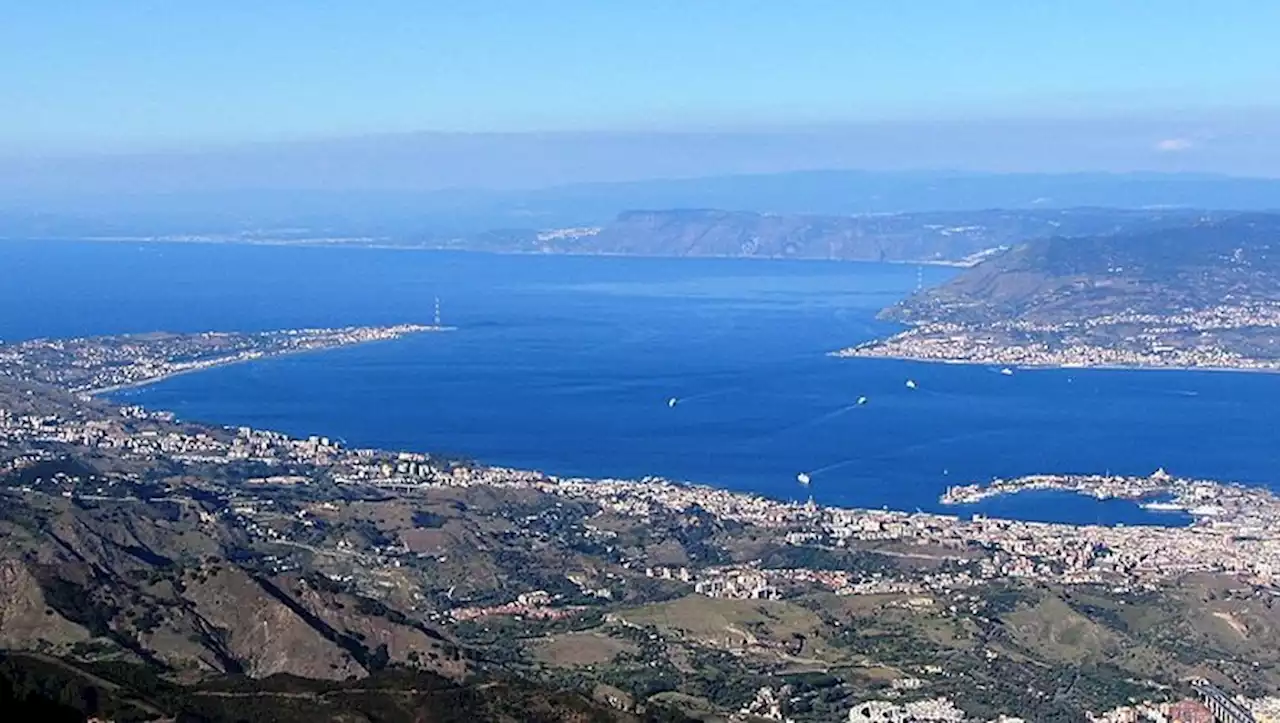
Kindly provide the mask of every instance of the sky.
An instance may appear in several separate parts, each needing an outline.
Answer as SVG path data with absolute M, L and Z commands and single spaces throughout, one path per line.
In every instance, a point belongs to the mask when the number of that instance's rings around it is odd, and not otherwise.
M 1273 147 L 1280 99 L 1280 4 L 1272 0 L 1040 1 L 680 0 L 471 0 L 447 3 L 421 0 L 164 2 L 140 0 L 50 0 L 5 4 L 0 25 L 0 156 L 33 158 L 105 153 L 214 152 L 243 145 L 427 133 L 771 133 L 780 138 L 850 129 L 924 128 L 962 140 L 987 124 L 995 141 L 1002 128 L 1035 126 L 1047 144 L 1060 130 L 1102 166 L 1114 136 L 1132 135 L 1148 155 L 1128 165 L 1162 167 L 1170 156 L 1191 157 L 1178 168 L 1280 175 L 1274 154 L 1259 166 L 1241 146 Z M 929 165 L 907 142 L 900 147 L 903 167 Z M 1021 149 L 988 158 L 991 168 L 1007 165 Z M 1214 145 L 1232 149 L 1215 158 Z M 976 157 L 958 165 L 982 166 Z

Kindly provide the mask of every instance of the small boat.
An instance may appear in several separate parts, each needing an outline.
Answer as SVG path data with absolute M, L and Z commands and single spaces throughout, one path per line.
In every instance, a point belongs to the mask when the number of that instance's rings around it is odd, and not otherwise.
M 910 389 L 916 389 L 917 386 L 914 380 L 908 379 L 906 382 L 906 387 Z
M 668 408 L 673 408 L 678 404 L 678 399 L 672 396 L 667 402 Z
M 864 405 L 868 402 L 868 398 L 865 396 L 860 396 L 857 400 L 857 405 Z
M 802 472 L 797 475 L 797 479 L 799 483 L 806 486 L 810 484 L 811 479 L 809 475 Z
M 1014 372 L 1011 368 L 1005 367 L 1000 370 L 1000 374 L 1007 376 L 1012 376 Z

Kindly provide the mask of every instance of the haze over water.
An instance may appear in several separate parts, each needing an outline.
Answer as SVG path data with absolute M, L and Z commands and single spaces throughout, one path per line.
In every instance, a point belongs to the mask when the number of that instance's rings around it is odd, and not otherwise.
M 956 512 L 936 503 L 945 485 L 1035 473 L 1149 473 L 1161 466 L 1178 475 L 1269 484 L 1280 457 L 1274 438 L 1280 375 L 1206 372 L 1043 370 L 1004 376 L 986 367 L 829 358 L 827 352 L 895 329 L 874 319 L 875 312 L 915 289 L 918 270 L 910 266 L 792 261 L 535 257 L 379 250 L 117 243 L 9 242 L 0 245 L 0 339 L 153 331 L 245 330 L 430 321 L 433 296 L 439 295 L 453 332 L 220 368 L 116 395 L 118 400 L 172 410 L 184 418 L 341 438 L 351 445 L 446 452 L 561 475 L 632 477 L 653 475 L 794 499 L 812 494 L 819 503 Z M 1071 522 L 1170 522 L 1178 518 L 1068 495 L 1030 494 L 994 500 L 962 511 Z M 943 281 L 951 270 L 925 269 L 926 284 Z M 802 470 L 814 478 L 809 491 L 795 481 Z

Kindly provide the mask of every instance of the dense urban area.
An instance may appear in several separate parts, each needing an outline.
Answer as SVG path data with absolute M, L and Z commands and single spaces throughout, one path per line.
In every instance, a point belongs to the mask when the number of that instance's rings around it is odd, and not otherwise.
M 1155 231 L 1135 229 L 1089 237 L 1032 239 L 985 260 L 935 288 L 925 289 L 882 311 L 881 317 L 907 325 L 906 331 L 834 352 L 838 356 L 895 358 L 1008 366 L 1191 368 L 1275 371 L 1280 365 L 1277 328 L 1280 322 L 1280 265 L 1271 245 L 1280 228 L 1275 216 L 1244 214 Z
M 1167 315 L 1121 313 L 1092 318 L 1054 322 L 1003 320 L 978 325 L 955 323 L 923 323 L 892 336 L 837 351 L 835 355 L 845 357 L 874 357 L 1026 367 L 1101 367 L 1260 370 L 1273 371 L 1280 369 L 1280 347 L 1276 347 L 1280 322 L 1280 303 L 1242 306 L 1222 306 Z M 1240 337 L 1261 338 L 1261 348 L 1247 348 Z

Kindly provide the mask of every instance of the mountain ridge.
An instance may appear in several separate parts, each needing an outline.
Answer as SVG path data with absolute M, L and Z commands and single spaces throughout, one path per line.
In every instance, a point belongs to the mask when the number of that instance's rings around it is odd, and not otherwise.
M 879 357 L 1026 366 L 1110 366 L 1280 370 L 1280 218 L 1277 214 L 1243 214 L 1220 218 L 1203 218 L 1182 226 L 1074 239 L 1054 237 L 1029 241 L 986 260 L 937 287 L 917 293 L 879 313 L 881 318 L 909 325 L 905 332 L 835 352 L 845 357 Z
M 1055 235 L 1088 236 L 1181 225 L 1202 217 L 1217 218 L 1224 214 L 1183 209 L 1135 209 L 1082 208 L 1033 210 L 1001 209 L 882 214 L 834 215 L 767 213 L 709 208 L 627 209 L 603 226 L 542 230 L 521 229 L 490 232 L 456 239 L 443 246 L 454 249 L 498 252 L 598 254 L 673 257 L 748 257 L 972 265 L 985 256 L 1028 239 Z
M 1216 219 L 1198 219 L 1188 225 L 1079 238 L 1053 237 L 1028 241 L 991 258 L 938 287 L 914 295 L 885 311 L 884 318 L 903 321 L 917 320 L 978 322 L 1013 316 L 1038 318 L 1087 311 L 1077 305 L 1095 296 L 1101 312 L 1135 311 L 1149 313 L 1185 308 L 1202 308 L 1234 299 L 1239 302 L 1280 300 L 1280 214 L 1242 214 Z M 954 307 L 978 310 L 960 313 Z

